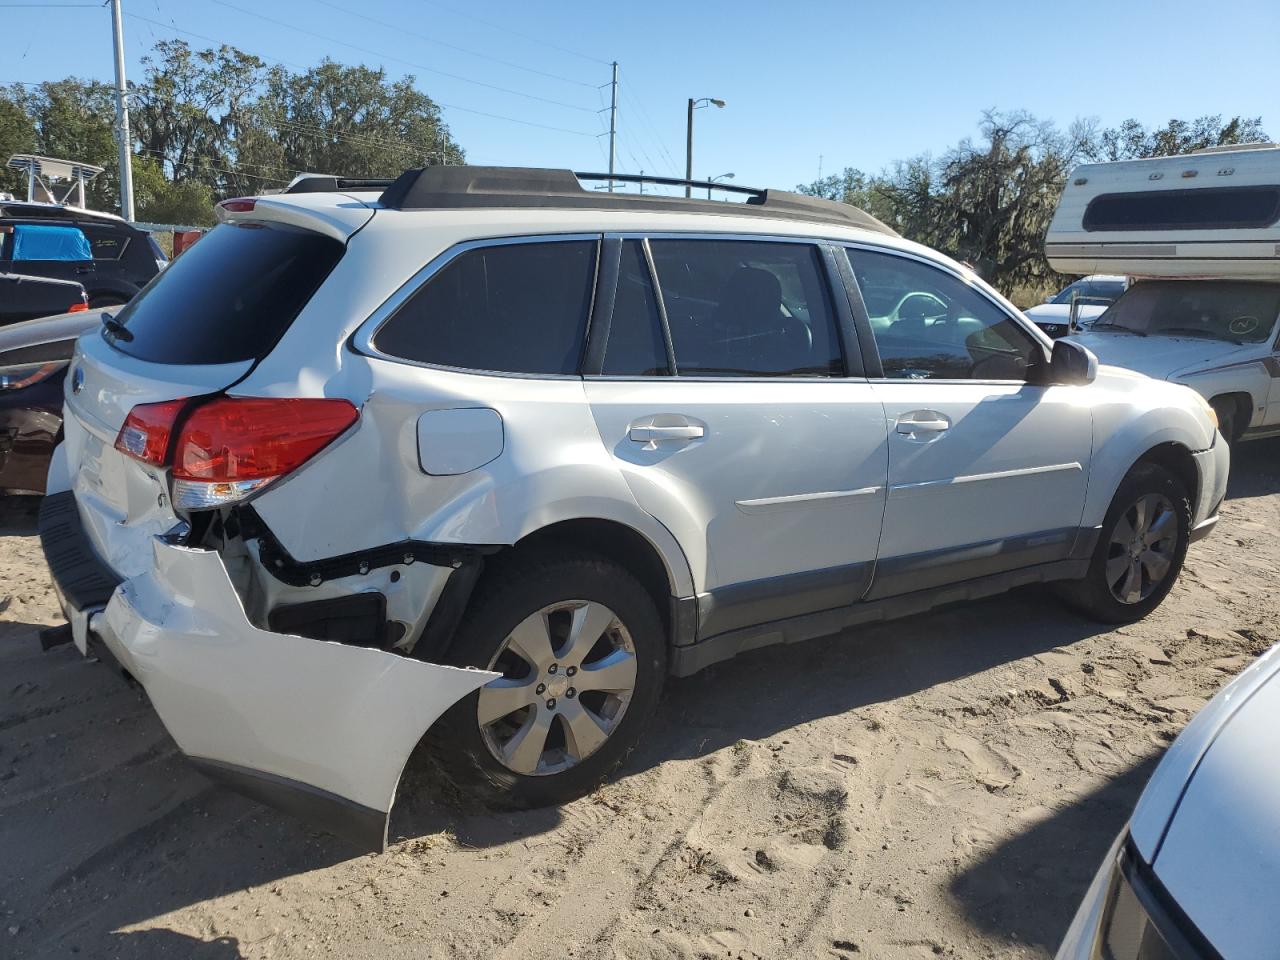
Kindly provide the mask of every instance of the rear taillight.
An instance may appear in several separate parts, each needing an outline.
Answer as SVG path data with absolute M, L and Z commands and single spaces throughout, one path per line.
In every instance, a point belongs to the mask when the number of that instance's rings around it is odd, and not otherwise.
M 116 439 L 115 448 L 121 452 L 150 465 L 164 466 L 174 427 L 178 416 L 189 401 L 183 398 L 159 403 L 138 405 L 131 410 Z
M 174 507 L 185 509 L 206 509 L 237 502 L 277 479 L 292 472 L 343 433 L 359 416 L 353 404 L 343 399 L 311 399 L 215 397 L 193 408 L 182 422 L 172 446 L 172 457 L 166 457 L 174 425 L 186 401 L 173 401 L 134 407 L 117 440 L 116 448 L 147 463 L 172 466 Z M 152 459 L 158 447 L 160 460 Z
M 87 302 L 82 300 L 81 302 L 75 303 L 69 307 L 67 312 L 70 313 L 84 312 L 89 310 L 89 306 Z

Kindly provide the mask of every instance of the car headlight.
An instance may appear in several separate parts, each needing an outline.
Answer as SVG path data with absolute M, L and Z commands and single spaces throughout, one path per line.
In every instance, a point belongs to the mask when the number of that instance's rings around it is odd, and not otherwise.
M 1093 952 L 1094 960 L 1209 960 L 1220 956 L 1193 925 L 1138 854 L 1131 842 L 1125 844 L 1116 860 Z
M 66 364 L 62 362 L 26 364 L 0 368 L 0 392 L 19 389 L 38 383 L 50 377 Z

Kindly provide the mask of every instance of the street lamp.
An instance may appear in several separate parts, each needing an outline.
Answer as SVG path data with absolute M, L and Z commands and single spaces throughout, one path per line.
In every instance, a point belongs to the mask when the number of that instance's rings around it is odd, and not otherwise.
M 712 196 L 712 189 L 710 185 L 722 180 L 734 179 L 734 173 L 731 172 L 708 178 L 707 197 L 710 200 Z
M 687 139 L 686 162 L 686 180 L 692 180 L 693 154 L 693 117 L 695 109 L 710 105 L 722 109 L 725 105 L 725 101 L 717 98 L 689 98 L 687 110 Z M 686 184 L 685 191 L 686 198 L 691 197 L 691 187 Z

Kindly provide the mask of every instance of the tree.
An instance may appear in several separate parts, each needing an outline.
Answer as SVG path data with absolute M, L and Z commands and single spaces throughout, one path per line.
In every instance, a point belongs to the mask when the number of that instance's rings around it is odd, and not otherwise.
M 6 90 L 0 90 L 0 164 L 6 163 L 8 158 L 16 153 L 32 153 L 37 151 L 38 136 L 34 123 L 21 104 L 10 96 Z M 16 196 L 25 196 L 25 178 L 22 174 L 5 166 L 0 166 L 0 191 L 12 193 Z
M 412 76 L 391 84 L 382 69 L 347 67 L 328 60 L 300 75 L 281 68 L 271 69 L 239 146 L 238 157 L 246 189 L 270 174 L 286 180 L 301 171 L 359 176 L 393 176 L 411 166 L 465 162 L 464 153 L 451 136 L 433 100 L 415 88 Z
M 237 139 L 244 132 L 263 73 L 263 61 L 228 46 L 193 52 L 186 43 L 177 39 L 157 42 L 154 55 L 143 58 L 145 69 L 144 81 L 132 91 L 134 134 L 141 153 L 160 162 L 171 181 L 195 181 L 213 190 L 225 186 L 235 160 Z
M 4 99 L 19 106 L 30 125 L 22 129 L 34 131 L 34 144 L 27 136 L 28 152 L 79 161 L 104 167 L 104 172 L 90 183 L 86 192 L 86 203 L 97 209 L 111 210 L 118 207 L 117 149 L 112 124 L 113 114 L 112 89 L 106 84 L 69 78 L 29 88 L 18 86 L 10 87 Z M 18 190 L 25 191 L 25 178 L 21 177 Z M 0 161 L 7 161 L 9 154 L 5 154 Z
M 1234 116 L 1224 123 L 1221 115 L 1208 115 L 1189 121 L 1171 119 L 1165 126 L 1149 129 L 1135 119 L 1126 120 L 1118 127 L 1103 130 L 1087 152 L 1091 159 L 1112 161 L 1177 155 L 1208 147 L 1270 141 L 1261 124 L 1261 118 L 1245 118 Z

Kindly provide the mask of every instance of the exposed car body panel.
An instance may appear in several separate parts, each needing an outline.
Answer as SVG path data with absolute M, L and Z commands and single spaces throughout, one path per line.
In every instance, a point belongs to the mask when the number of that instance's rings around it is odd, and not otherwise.
M 382 815 L 381 838 L 359 832 L 354 838 L 380 850 L 401 770 L 423 732 L 454 702 L 499 675 L 430 664 L 380 650 L 263 631 L 249 623 L 218 553 L 178 546 L 152 538 L 153 564 L 142 574 L 125 581 L 90 625 L 128 672 L 142 684 L 170 734 L 186 754 L 305 785 Z M 356 824 L 370 819 L 356 815 Z

